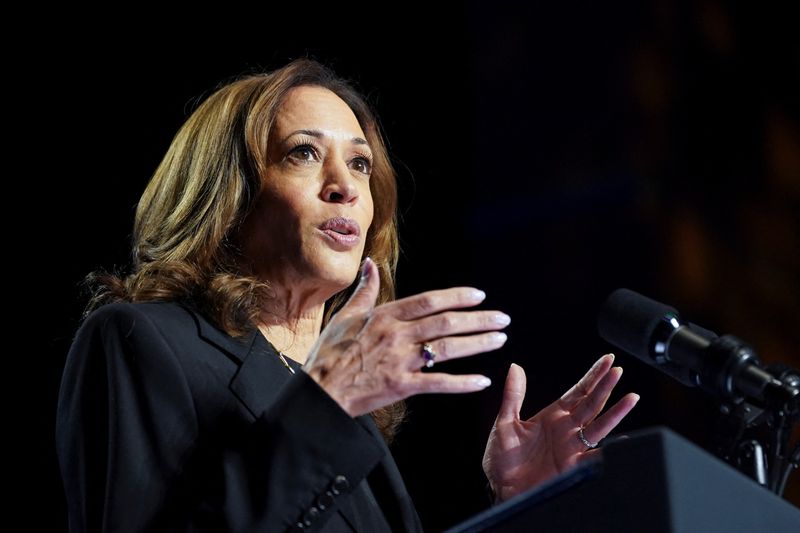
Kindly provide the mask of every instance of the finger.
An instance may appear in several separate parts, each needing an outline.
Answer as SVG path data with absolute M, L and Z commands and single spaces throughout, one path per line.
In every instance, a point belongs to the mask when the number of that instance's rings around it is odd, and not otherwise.
M 456 287 L 447 289 L 430 291 L 393 301 L 384 305 L 388 313 L 400 320 L 413 320 L 449 309 L 475 306 L 484 300 L 486 296 L 484 292 L 472 287 Z
M 478 335 L 455 337 L 447 337 L 430 342 L 432 348 L 435 355 L 435 362 L 437 363 L 452 359 L 464 357 L 489 351 L 498 349 L 504 345 L 507 339 L 506 334 L 498 332 L 491 332 Z M 410 370 L 418 368 L 424 364 L 423 360 L 411 359 L 409 366 Z
M 605 375 L 609 371 L 614 360 L 614 354 L 606 354 L 597 360 L 585 375 L 571 388 L 561 397 L 561 401 L 566 409 L 571 410 L 579 401 L 592 392 L 597 384 Z
M 496 310 L 490 311 L 454 312 L 445 312 L 419 319 L 408 323 L 410 327 L 405 332 L 416 341 L 420 340 L 437 338 L 445 336 L 482 331 L 504 329 L 510 322 L 510 317 L 504 313 Z
M 593 442 L 598 442 L 607 436 L 634 407 L 638 403 L 640 396 L 634 393 L 629 393 L 622 398 L 604 414 L 595 420 L 584 429 L 584 434 L 589 441 Z
M 580 424 L 588 423 L 594 419 L 602 410 L 616 385 L 619 381 L 623 372 L 621 367 L 612 367 L 600 381 L 591 393 L 578 402 L 571 411 L 572 417 Z
M 598 458 L 598 459 L 602 457 L 602 450 L 599 448 L 592 449 L 588 449 L 578 456 L 578 462 L 580 463 L 584 462 L 593 458 Z
M 482 390 L 491 385 L 491 381 L 488 377 L 481 375 L 455 375 L 444 373 L 417 373 L 412 386 L 413 394 L 430 393 L 464 393 Z
M 521 366 L 512 363 L 509 369 L 505 384 L 503 395 L 503 400 L 497 418 L 497 423 L 508 422 L 518 420 L 520 415 L 520 411 L 523 403 L 526 391 L 526 374 Z
M 379 292 L 380 284 L 379 273 L 377 267 L 370 257 L 366 257 L 361 270 L 361 277 L 358 285 L 351 296 L 339 312 L 345 314 L 358 313 L 365 313 L 370 311 L 374 306 Z

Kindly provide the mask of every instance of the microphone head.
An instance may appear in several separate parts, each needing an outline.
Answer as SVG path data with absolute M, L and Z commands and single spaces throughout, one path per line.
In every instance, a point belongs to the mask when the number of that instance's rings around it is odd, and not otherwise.
M 611 293 L 604 303 L 598 316 L 597 326 L 599 335 L 609 343 L 643 360 L 649 364 L 653 364 L 651 350 L 655 331 L 666 315 L 679 316 L 676 309 L 646 297 L 629 289 L 621 288 Z

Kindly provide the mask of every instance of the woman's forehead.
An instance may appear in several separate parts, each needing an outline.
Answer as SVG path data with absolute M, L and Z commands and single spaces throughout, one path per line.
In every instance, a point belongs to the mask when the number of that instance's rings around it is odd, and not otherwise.
M 290 90 L 277 112 L 275 124 L 275 132 L 283 139 L 297 132 L 317 132 L 328 138 L 341 141 L 349 142 L 354 139 L 364 140 L 365 135 L 355 115 L 348 105 L 337 95 L 328 89 L 314 86 L 300 86 Z

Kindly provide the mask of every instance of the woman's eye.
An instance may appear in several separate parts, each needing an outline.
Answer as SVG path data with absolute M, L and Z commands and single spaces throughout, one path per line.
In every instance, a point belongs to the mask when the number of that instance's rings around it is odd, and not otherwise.
M 309 145 L 301 145 L 291 150 L 290 155 L 294 158 L 298 159 L 305 162 L 313 161 L 316 155 L 315 151 L 313 147 Z
M 354 159 L 353 163 L 356 170 L 365 174 L 371 174 L 372 166 L 369 160 L 362 157 Z

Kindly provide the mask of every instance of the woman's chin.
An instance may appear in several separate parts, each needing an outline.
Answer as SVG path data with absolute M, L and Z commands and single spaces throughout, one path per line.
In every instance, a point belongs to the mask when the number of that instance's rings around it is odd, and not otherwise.
M 361 264 L 360 259 L 360 253 L 354 250 L 350 253 L 346 253 L 329 251 L 324 257 L 320 258 L 322 260 L 320 263 L 321 271 L 326 272 L 332 277 L 343 282 L 347 282 L 347 286 L 355 280 L 358 275 Z
M 317 276 L 322 284 L 331 286 L 337 292 L 344 290 L 351 286 L 357 279 L 359 274 L 360 264 L 351 260 L 346 261 L 338 261 L 330 262 L 317 268 Z

